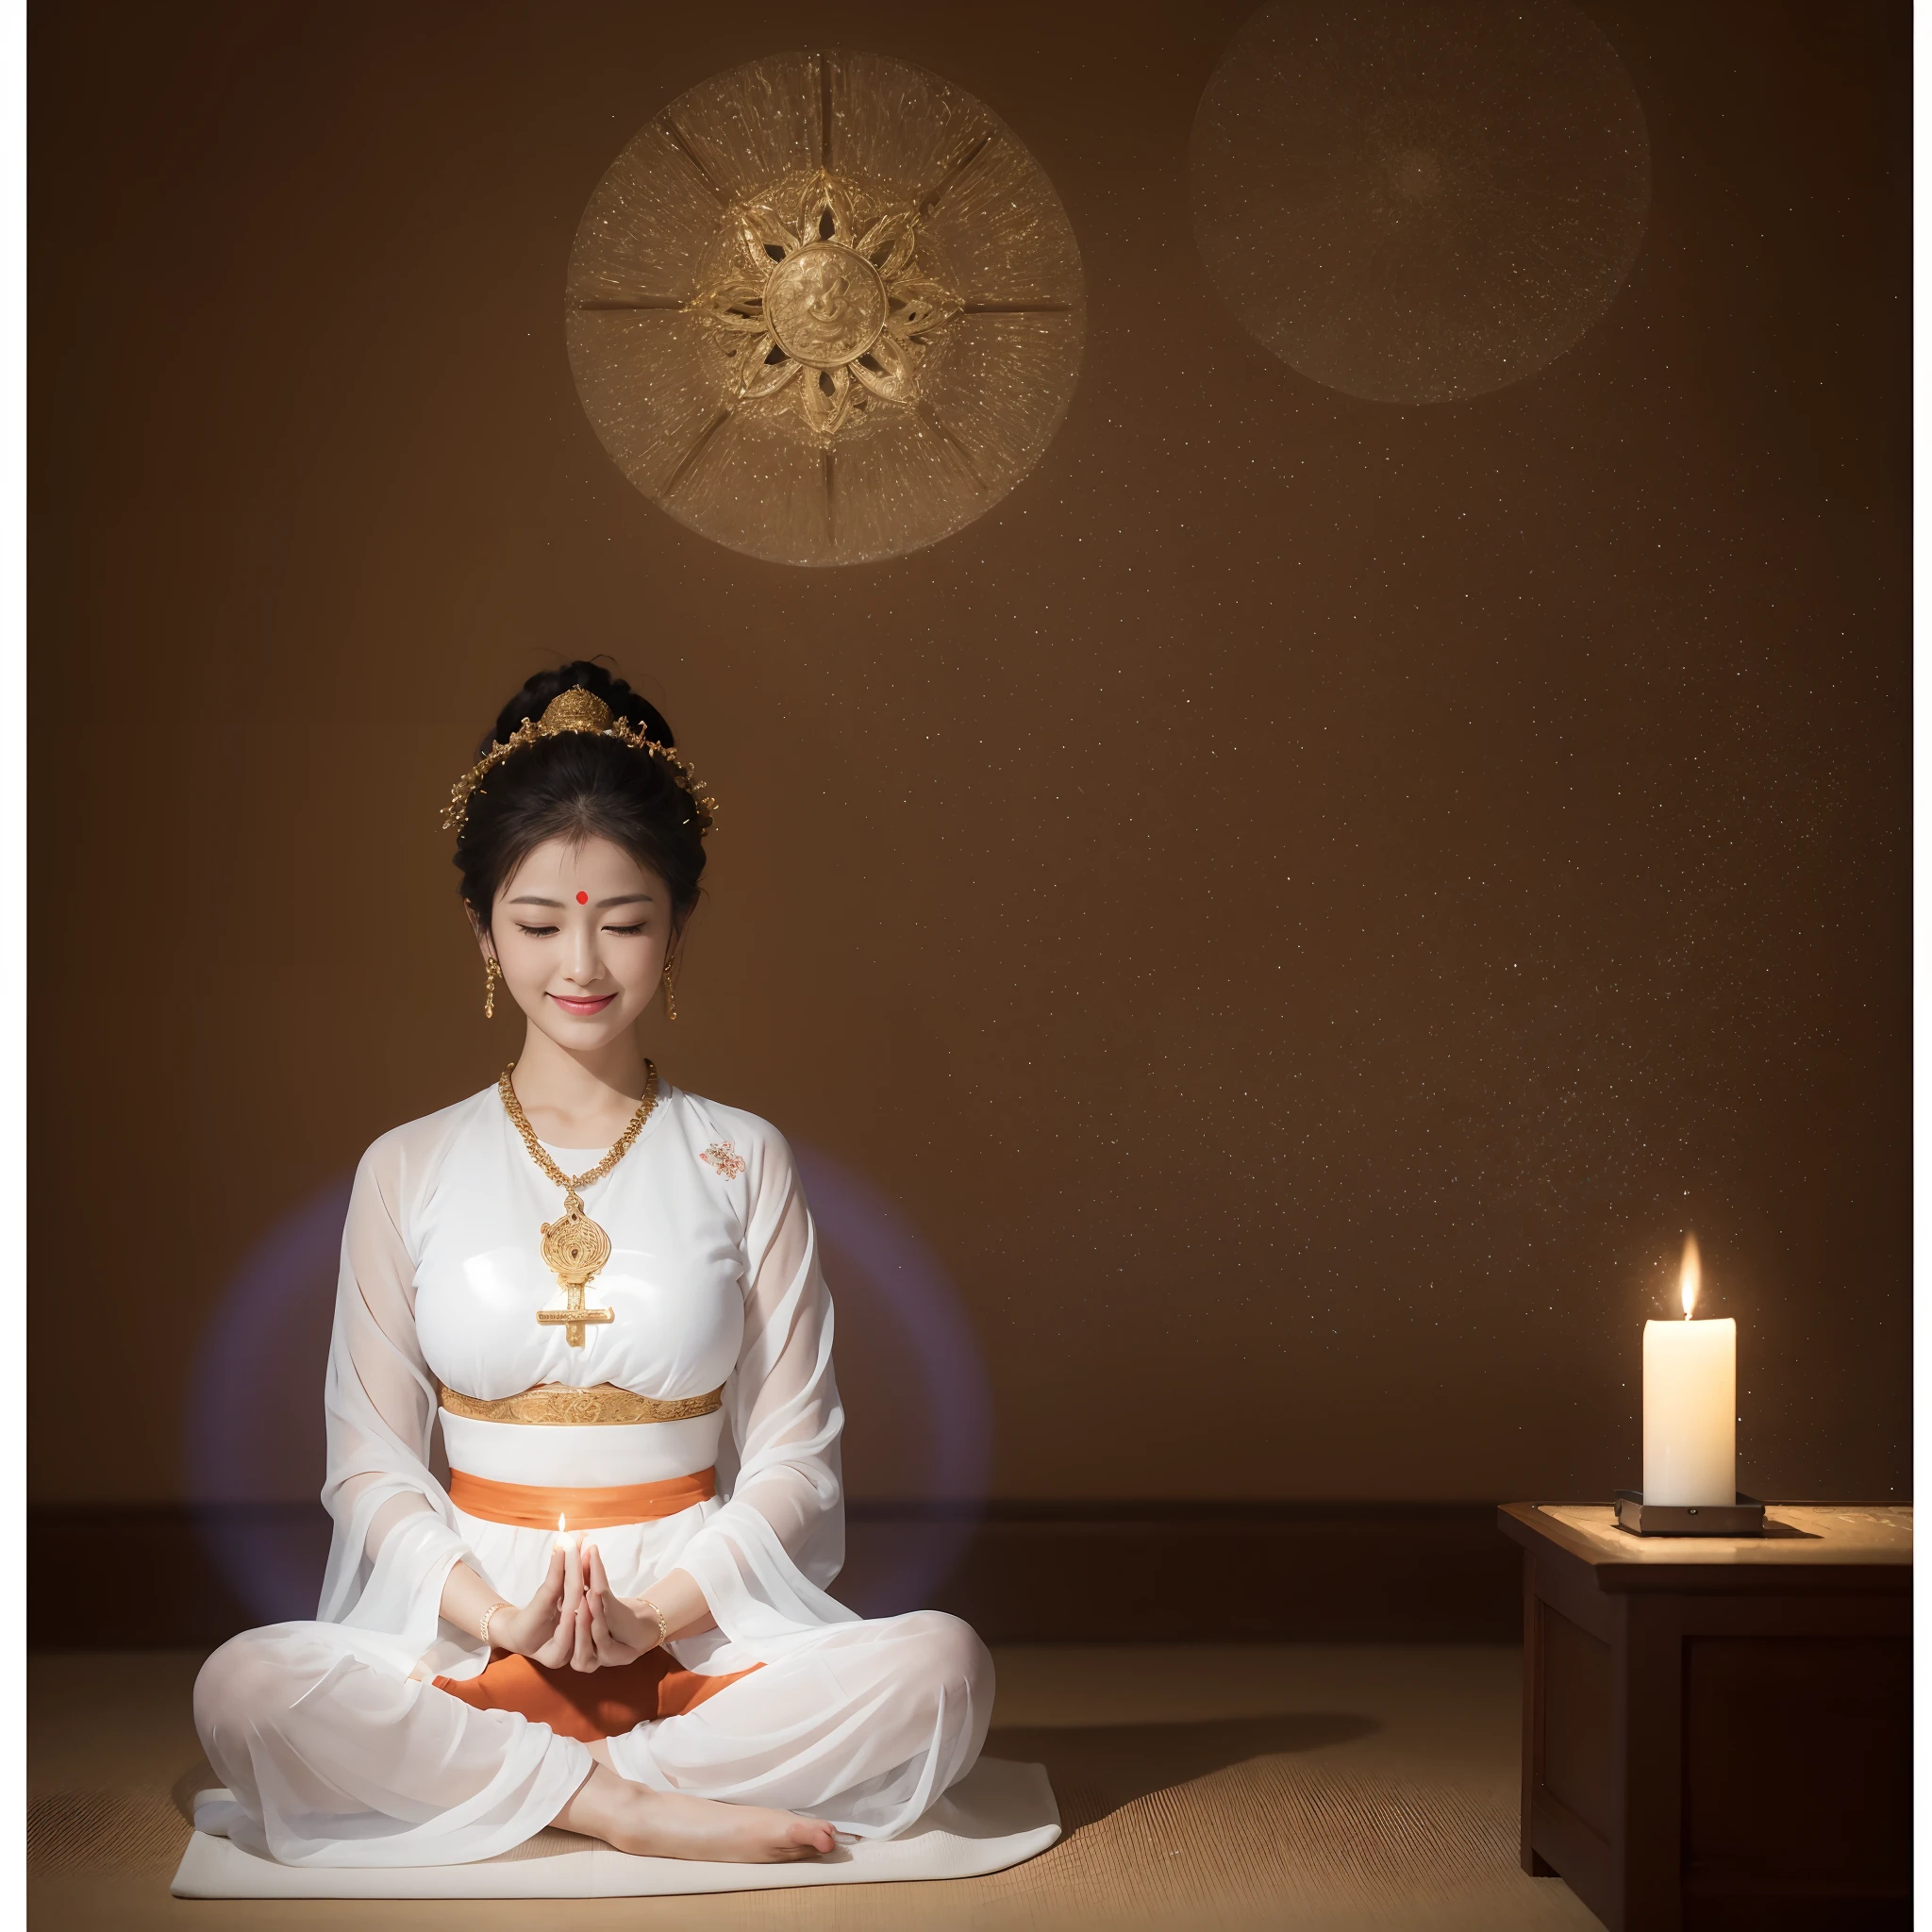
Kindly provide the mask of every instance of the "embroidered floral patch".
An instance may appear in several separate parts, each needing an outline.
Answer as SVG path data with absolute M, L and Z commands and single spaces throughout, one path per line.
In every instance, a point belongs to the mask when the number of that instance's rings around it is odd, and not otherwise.
M 744 1158 L 736 1153 L 733 1144 L 726 1140 L 712 1143 L 697 1157 L 704 1162 L 710 1165 L 726 1179 L 735 1179 L 743 1173 L 746 1165 Z

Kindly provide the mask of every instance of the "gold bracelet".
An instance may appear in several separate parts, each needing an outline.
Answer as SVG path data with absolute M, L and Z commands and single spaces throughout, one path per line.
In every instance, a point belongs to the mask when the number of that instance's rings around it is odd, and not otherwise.
M 649 1610 L 658 1624 L 658 1646 L 662 1647 L 668 1644 L 668 1621 L 660 1607 L 650 1597 L 646 1596 L 639 1600 L 642 1606 Z
M 486 1610 L 482 1617 L 479 1634 L 481 1641 L 487 1648 L 490 1644 L 490 1626 L 494 1616 L 500 1609 L 515 1607 L 506 1600 L 498 1600 Z

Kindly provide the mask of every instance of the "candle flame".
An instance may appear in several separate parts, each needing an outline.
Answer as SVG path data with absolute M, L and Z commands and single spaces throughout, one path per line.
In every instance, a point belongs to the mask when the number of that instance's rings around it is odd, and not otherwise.
M 1699 1247 L 1694 1233 L 1687 1234 L 1680 1272 L 1680 1295 L 1685 1320 L 1690 1319 L 1701 1290 L 1701 1259 Z
M 565 1532 L 567 1527 L 565 1514 L 560 1511 L 558 1522 L 558 1531 L 560 1535 Z

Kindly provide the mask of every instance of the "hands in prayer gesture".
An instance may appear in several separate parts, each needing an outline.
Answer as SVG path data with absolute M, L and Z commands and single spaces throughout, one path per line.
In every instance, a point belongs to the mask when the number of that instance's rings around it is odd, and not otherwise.
M 600 1551 L 592 1543 L 582 1549 L 583 1586 L 577 1607 L 572 1665 L 579 1671 L 594 1671 L 602 1666 L 626 1664 L 658 1644 L 662 1634 L 658 1619 L 641 1599 L 623 1599 L 610 1589 Z
M 581 1673 L 629 1663 L 660 1642 L 659 1624 L 641 1599 L 626 1600 L 611 1591 L 600 1551 L 591 1543 L 579 1551 L 555 1548 L 541 1584 L 528 1603 L 494 1611 L 490 1624 L 490 1642 L 552 1669 L 569 1665 Z

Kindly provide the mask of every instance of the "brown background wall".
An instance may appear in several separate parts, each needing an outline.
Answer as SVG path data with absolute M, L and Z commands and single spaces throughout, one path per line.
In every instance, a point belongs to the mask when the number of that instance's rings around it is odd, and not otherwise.
M 1000 1497 L 1442 1498 L 1600 1492 L 1637 1477 L 1639 1341 L 1686 1224 L 1703 1236 L 1715 1311 L 1740 1319 L 1742 1482 L 1765 1494 L 1898 1496 L 1907 1484 L 1907 9 L 1598 4 L 1650 116 L 1656 186 L 1650 233 L 1628 287 L 1584 343 L 1535 379 L 1474 402 L 1411 410 L 1351 400 L 1294 375 L 1244 336 L 1207 282 L 1186 224 L 1186 137 L 1202 87 L 1249 0 L 1157 7 L 377 6 L 68 5 L 32 19 L 33 1493 L 45 1502 L 178 1496 L 177 1430 L 195 1339 L 243 1254 L 387 1126 L 483 1086 L 512 1042 L 486 1025 L 436 806 L 502 697 L 545 658 L 604 650 L 663 704 L 725 807 L 677 1031 L 652 1043 L 675 1079 L 768 1115 L 895 1201 L 950 1271 L 990 1367 Z M 963 536 L 886 566 L 808 574 L 736 558 L 654 511 L 606 459 L 572 391 L 560 325 L 564 262 L 590 188 L 640 123 L 687 85 L 763 51 L 854 43 L 924 63 L 988 102 L 1034 150 L 1064 200 L 1085 256 L 1091 315 L 1080 391 L 1038 472 Z M 889 1372 L 853 1335 L 851 1470 L 858 1495 L 903 1494 Z

